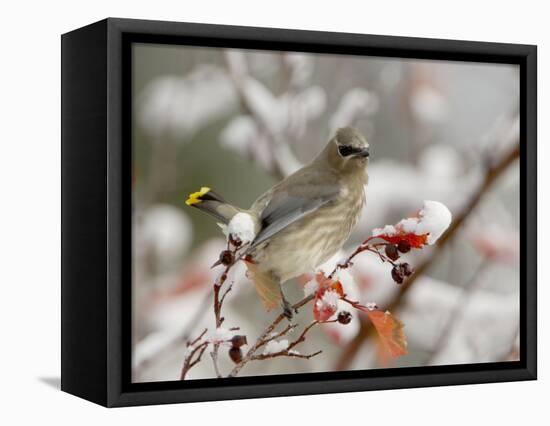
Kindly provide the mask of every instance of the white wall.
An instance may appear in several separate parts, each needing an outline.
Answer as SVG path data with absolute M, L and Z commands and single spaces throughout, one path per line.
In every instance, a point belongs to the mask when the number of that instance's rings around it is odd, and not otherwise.
M 544 164 L 549 155 L 547 118 L 550 112 L 545 76 L 550 75 L 550 66 L 547 52 L 549 39 L 543 2 L 468 1 L 453 2 L 429 1 L 369 1 L 303 2 L 286 0 L 249 2 L 234 0 L 166 1 L 160 0 L 144 2 L 95 0 L 86 2 L 24 1 L 2 3 L 0 105 L 2 116 L 0 127 L 0 181 L 2 198 L 0 244 L 2 264 L 0 279 L 1 368 L 0 391 L 1 395 L 0 424 L 17 424 L 42 421 L 64 424 L 194 424 L 328 424 L 343 425 L 351 421 L 363 424 L 444 424 L 448 425 L 525 423 L 529 420 L 548 418 L 545 393 L 549 391 L 547 370 L 544 359 L 548 352 L 548 334 L 542 325 L 539 332 L 539 382 L 533 382 L 254 400 L 112 410 L 108 411 L 58 391 L 47 384 L 59 376 L 60 214 L 60 34 L 108 16 L 188 21 L 381 34 L 539 44 L 539 132 L 540 184 L 539 217 L 544 218 L 550 214 L 544 182 L 550 179 L 550 169 Z M 548 237 L 548 221 L 539 221 L 539 236 L 542 262 L 548 252 L 544 239 Z M 548 300 L 547 275 L 541 268 L 539 300 Z M 548 318 L 550 310 L 541 305 L 539 324 Z

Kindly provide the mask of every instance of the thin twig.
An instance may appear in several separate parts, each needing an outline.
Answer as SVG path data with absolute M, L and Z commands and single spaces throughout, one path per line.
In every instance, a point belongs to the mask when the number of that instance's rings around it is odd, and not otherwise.
M 262 360 L 269 359 L 282 356 L 300 358 L 305 359 L 309 359 L 322 353 L 322 350 L 319 350 L 313 353 L 309 354 L 301 354 L 295 351 L 284 350 L 276 353 L 268 354 L 264 354 L 256 355 L 251 358 L 251 361 Z
M 369 243 L 373 240 L 379 238 L 376 236 L 371 236 L 358 246 L 355 251 L 344 260 L 344 262 L 338 263 L 333 270 L 328 276 L 328 278 L 332 278 L 338 270 L 350 268 L 353 264 L 353 260 L 357 255 L 366 251 L 372 252 L 378 256 L 383 263 L 388 262 L 393 266 L 397 266 L 398 264 L 382 253 L 379 249 L 388 245 L 389 243 L 385 242 L 381 242 L 373 244 Z
M 210 354 L 213 362 L 215 373 L 218 378 L 222 377 L 219 367 L 218 362 L 218 357 L 219 343 L 215 343 L 214 345 L 214 349 Z
M 195 339 L 192 341 L 188 342 L 186 346 L 189 347 L 194 345 L 200 341 L 203 338 L 207 331 L 207 328 L 205 328 L 201 334 Z
M 333 270 L 328 276 L 328 278 L 332 278 L 336 272 L 340 269 L 346 269 L 352 266 L 353 264 L 352 260 L 360 253 L 366 250 L 366 246 L 370 240 L 370 238 L 366 240 L 363 243 L 357 247 L 355 251 L 350 254 L 342 263 L 338 263 Z
M 180 377 L 181 380 L 184 380 L 187 374 L 192 367 L 201 361 L 202 356 L 208 346 L 209 342 L 205 341 L 191 349 L 186 356 L 181 370 Z M 195 356 L 198 352 L 198 354 L 195 358 Z M 203 338 L 201 336 L 199 339 Z
M 234 366 L 233 370 L 230 372 L 229 377 L 235 377 L 246 364 L 251 361 L 255 354 L 258 349 L 269 341 L 269 337 L 274 330 L 277 326 L 285 317 L 283 313 L 281 313 L 273 320 L 271 324 L 267 327 L 256 341 L 250 348 L 240 362 Z M 300 308 L 313 300 L 314 300 L 314 294 L 307 296 L 292 306 L 292 310 L 296 310 Z
M 293 330 L 298 327 L 298 324 L 289 324 L 286 328 L 281 331 L 277 333 L 273 333 L 266 339 L 260 342 L 261 343 L 257 346 L 258 348 L 265 345 L 271 341 L 272 341 L 284 336 L 289 333 Z
M 254 354 L 248 356 L 248 360 L 241 364 L 244 366 L 247 362 L 268 359 L 279 357 L 292 357 L 296 358 L 309 359 L 322 353 L 322 349 L 310 354 L 301 354 L 294 349 L 296 346 L 305 341 L 307 333 L 315 326 L 319 324 L 336 322 L 336 320 L 324 321 L 313 320 L 307 327 L 306 326 L 298 338 L 290 343 L 287 348 L 279 351 L 270 353 Z M 296 327 L 289 326 L 279 333 L 279 337 L 287 333 Z M 265 343 L 265 341 L 256 346 L 257 349 Z M 234 376 L 232 371 L 230 377 Z
M 221 305 L 222 305 L 228 293 L 232 290 L 233 285 L 231 282 L 222 295 L 219 302 L 220 304 Z
M 213 289 L 214 302 L 213 304 L 215 319 L 216 329 L 220 328 L 224 320 L 221 314 L 222 305 L 226 295 L 230 288 L 225 292 L 220 300 L 220 291 L 223 285 L 227 279 L 230 268 L 234 264 L 226 265 L 224 270 L 214 284 Z M 219 342 L 215 342 L 212 349 L 211 356 L 216 374 L 218 378 L 222 377 L 219 367 L 218 362 L 218 355 L 220 343 Z

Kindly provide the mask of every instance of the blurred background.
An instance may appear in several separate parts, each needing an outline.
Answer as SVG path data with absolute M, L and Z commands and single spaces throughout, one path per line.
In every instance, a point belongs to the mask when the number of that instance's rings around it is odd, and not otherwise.
M 504 361 L 518 359 L 519 329 L 519 168 L 516 148 L 519 142 L 519 68 L 509 65 L 219 49 L 160 45 L 136 44 L 133 50 L 133 380 L 138 382 L 178 380 L 186 349 L 185 340 L 196 337 L 204 328 L 214 329 L 210 290 L 219 270 L 210 268 L 225 247 L 223 235 L 213 219 L 185 205 L 187 194 L 207 185 L 240 207 L 248 207 L 264 191 L 314 157 L 338 127 L 352 125 L 364 132 L 371 146 L 366 208 L 345 249 L 332 260 L 332 265 L 372 233 L 372 228 L 394 223 L 420 210 L 424 199 L 444 202 L 461 223 L 443 245 L 408 254 L 403 258 L 422 271 L 406 291 L 392 281 L 389 268 L 370 253 L 363 253 L 341 277 L 345 288 L 352 298 L 390 308 L 405 323 L 409 354 L 392 362 L 394 367 Z M 239 375 L 277 374 L 377 368 L 385 365 L 378 359 L 375 340 L 364 329 L 366 321 L 355 314 L 349 325 L 328 324 L 313 330 L 299 350 L 305 353 L 322 349 L 324 353 L 309 360 L 282 358 L 249 363 Z M 252 342 L 277 314 L 265 312 L 242 267 L 233 268 L 230 279 L 235 284 L 224 305 L 225 327 L 239 326 Z M 188 373 L 190 379 L 216 377 L 208 356 Z M 288 299 L 295 302 L 303 297 L 302 283 L 297 280 L 286 285 Z M 295 321 L 305 325 L 311 320 L 311 309 L 303 309 Z M 233 363 L 222 349 L 219 367 L 228 372 Z

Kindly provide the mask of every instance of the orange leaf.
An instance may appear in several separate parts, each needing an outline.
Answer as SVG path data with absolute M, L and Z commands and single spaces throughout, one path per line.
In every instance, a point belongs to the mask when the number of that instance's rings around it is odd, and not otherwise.
M 384 348 L 384 354 L 394 358 L 407 354 L 407 343 L 403 328 L 404 327 L 403 323 L 388 311 L 365 311 L 372 322 L 378 334 L 380 345 L 383 350 Z
M 343 287 L 340 281 L 334 281 L 329 288 L 337 292 L 341 297 L 344 296 L 344 292 Z
M 328 290 L 335 290 L 340 296 L 344 296 L 343 288 L 341 282 L 325 276 L 324 272 L 318 272 L 316 275 L 316 279 L 319 285 L 318 288 L 317 293 L 321 295 Z
M 428 234 L 417 235 L 413 233 L 402 233 L 404 234 L 399 234 L 391 236 L 385 235 L 384 234 L 375 236 L 384 240 L 392 244 L 397 244 L 403 240 L 407 241 L 411 247 L 421 249 L 427 242 Z

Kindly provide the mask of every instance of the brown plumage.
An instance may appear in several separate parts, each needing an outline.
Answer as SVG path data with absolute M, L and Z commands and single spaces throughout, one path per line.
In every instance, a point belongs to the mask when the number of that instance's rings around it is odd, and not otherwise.
M 270 309 L 282 302 L 286 315 L 291 318 L 292 312 L 281 290 L 281 284 L 304 273 L 313 271 L 337 252 L 345 243 L 358 220 L 365 202 L 364 187 L 368 182 L 367 169 L 369 150 L 368 142 L 356 129 L 348 127 L 339 129 L 323 150 L 307 165 L 274 186 L 258 198 L 247 211 L 227 204 L 220 196 L 209 190 L 202 195 L 196 193 L 191 196 L 189 204 L 211 214 L 226 225 L 237 212 L 243 212 L 252 216 L 257 233 L 247 252 L 253 260 L 247 264 L 249 274 L 266 308 Z

